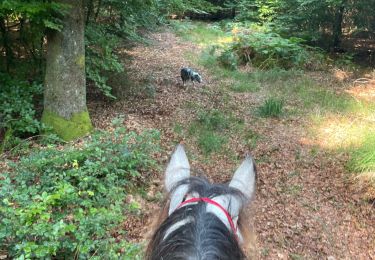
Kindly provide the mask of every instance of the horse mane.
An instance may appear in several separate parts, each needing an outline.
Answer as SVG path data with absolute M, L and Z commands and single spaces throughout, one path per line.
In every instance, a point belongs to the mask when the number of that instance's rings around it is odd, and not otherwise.
M 234 233 L 215 215 L 206 211 L 206 204 L 202 202 L 187 205 L 176 210 L 168 217 L 169 202 L 167 197 L 160 215 L 156 224 L 158 228 L 152 237 L 146 252 L 146 259 L 151 260 L 161 259 L 165 260 L 174 259 L 247 259 Z M 230 194 L 244 200 L 244 198 L 241 192 L 224 184 L 211 184 L 207 179 L 199 177 L 191 177 L 178 183 L 174 189 L 181 185 L 188 184 L 189 186 L 188 194 L 199 194 L 199 197 L 205 197 L 212 198 L 226 194 Z M 244 227 L 244 217 L 242 212 L 238 219 L 238 226 L 245 240 L 248 238 L 248 233 Z M 179 226 L 175 229 L 171 230 L 171 226 Z M 182 225 L 177 224 L 184 220 Z

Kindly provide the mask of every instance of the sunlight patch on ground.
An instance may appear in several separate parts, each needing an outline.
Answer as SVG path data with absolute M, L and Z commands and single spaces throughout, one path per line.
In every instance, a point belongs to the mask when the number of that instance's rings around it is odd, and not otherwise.
M 343 81 L 347 80 L 351 77 L 353 73 L 351 72 L 345 71 L 337 68 L 333 70 L 333 74 L 334 78 L 335 78 L 340 81 L 342 82 Z
M 357 80 L 357 82 L 355 82 L 354 86 L 347 90 L 345 92 L 349 94 L 353 97 L 359 100 L 363 100 L 369 102 L 374 102 L 375 100 L 375 79 L 366 79 L 364 78 L 360 80 L 362 81 Z
M 315 130 L 317 138 L 317 144 L 322 147 L 328 149 L 337 149 L 355 147 L 362 145 L 365 140 L 367 135 L 370 133 L 371 129 L 375 129 L 375 121 L 367 121 L 362 118 L 356 118 L 337 116 L 329 116 L 322 121 L 316 128 Z

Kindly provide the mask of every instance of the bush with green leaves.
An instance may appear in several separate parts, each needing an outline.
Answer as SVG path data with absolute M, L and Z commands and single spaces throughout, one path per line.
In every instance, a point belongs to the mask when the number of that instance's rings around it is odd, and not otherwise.
M 95 26 L 91 25 L 87 26 L 85 31 L 86 59 L 86 74 L 88 79 L 94 82 L 96 87 L 106 96 L 113 99 L 115 98 L 112 92 L 112 87 L 108 83 L 108 75 L 123 72 L 124 68 L 115 52 L 115 47 L 116 49 L 120 40 L 116 35 L 109 33 L 107 27 L 96 23 Z
M 128 132 L 122 128 L 116 128 L 114 132 L 98 132 L 87 138 L 78 146 L 68 145 L 64 147 L 51 145 L 33 151 L 28 155 L 24 156 L 17 162 L 8 162 L 9 169 L 0 171 L 0 188 L 0 251 L 7 252 L 9 258 L 16 259 L 33 259 L 38 258 L 49 259 L 57 257 L 67 259 L 117 259 L 121 258 L 138 259 L 141 246 L 131 244 L 126 241 L 126 230 L 118 228 L 129 213 L 135 206 L 124 201 L 128 192 L 146 184 L 148 176 L 147 172 L 156 165 L 152 157 L 153 153 L 158 150 L 158 132 L 150 131 L 139 135 L 133 132 Z
M 238 63 L 239 58 L 238 58 L 237 54 L 230 49 L 226 49 L 219 55 L 217 59 L 222 66 L 230 70 L 236 70 L 238 66 L 239 61 Z
M 33 83 L 31 84 L 25 81 L 16 80 L 5 74 L 0 73 L 0 83 L 1 87 L 0 98 L 0 128 L 12 132 L 13 135 L 22 137 L 38 133 L 42 128 L 42 124 L 37 119 L 35 114 L 34 97 L 42 95 L 43 90 L 41 84 Z
M 268 32 L 252 32 L 246 33 L 241 33 L 235 38 L 235 42 L 230 47 L 231 50 L 236 53 L 243 63 L 250 63 L 255 66 L 264 69 L 279 67 L 288 69 L 294 67 L 303 67 L 309 58 L 309 55 L 305 48 L 301 45 L 302 39 L 293 37 L 288 39 L 282 37 L 276 33 Z

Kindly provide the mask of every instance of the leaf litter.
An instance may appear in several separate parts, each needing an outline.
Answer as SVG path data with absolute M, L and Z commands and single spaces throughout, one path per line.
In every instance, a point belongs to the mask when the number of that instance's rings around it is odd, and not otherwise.
M 108 128 L 112 119 L 119 115 L 125 115 L 124 125 L 130 130 L 139 132 L 151 128 L 158 129 L 161 134 L 162 152 L 158 155 L 160 164 L 166 166 L 171 152 L 178 142 L 184 141 L 193 168 L 215 182 L 223 182 L 228 181 L 245 152 L 249 150 L 257 162 L 258 176 L 256 197 L 248 211 L 255 238 L 255 245 L 248 255 L 258 259 L 375 259 L 375 220 L 374 207 L 361 199 L 361 194 L 347 177 L 344 166 L 348 158 L 346 153 L 334 153 L 316 148 L 309 138 L 306 118 L 291 115 L 287 118 L 273 119 L 259 119 L 252 113 L 264 98 L 262 92 L 248 93 L 229 93 L 224 103 L 222 91 L 218 88 L 220 80 L 211 75 L 207 69 L 194 63 L 186 57 L 187 52 L 198 56 L 201 51 L 200 47 L 176 37 L 170 30 L 149 35 L 152 45 L 139 45 L 129 50 L 123 50 L 124 56 L 133 58 L 125 61 L 130 77 L 128 82 L 122 82 L 125 89 L 133 82 L 140 82 L 151 75 L 156 95 L 152 98 L 131 98 L 114 102 L 90 100 L 88 104 L 93 123 L 98 128 Z M 195 120 L 200 110 L 208 111 L 213 108 L 223 111 L 230 111 L 244 122 L 244 129 L 255 133 L 260 136 L 255 145 L 251 146 L 236 132 L 231 132 L 223 152 L 206 156 L 200 151 L 193 137 L 188 134 L 190 124 Z M 163 172 L 155 171 L 147 192 L 147 199 L 135 198 L 141 206 L 142 213 L 129 216 L 123 227 L 128 232 L 127 238 L 134 242 L 146 242 L 157 211 L 162 207 L 162 199 L 154 199 L 163 192 Z M 181 67 L 193 67 L 203 76 L 204 84 L 183 88 L 179 76 Z M 181 127 L 180 131 L 175 130 L 176 126 Z

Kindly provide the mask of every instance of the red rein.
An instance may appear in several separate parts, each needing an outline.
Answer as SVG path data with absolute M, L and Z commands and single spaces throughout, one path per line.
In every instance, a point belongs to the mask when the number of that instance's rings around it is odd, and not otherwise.
M 202 198 L 192 198 L 185 201 L 180 204 L 177 208 L 179 208 L 187 204 L 196 202 L 200 202 L 202 201 L 215 206 L 222 210 L 224 214 L 225 214 L 227 218 L 231 228 L 237 239 L 237 229 L 235 226 L 231 216 L 230 216 L 229 212 L 218 203 L 215 201 L 209 198 L 204 197 Z

